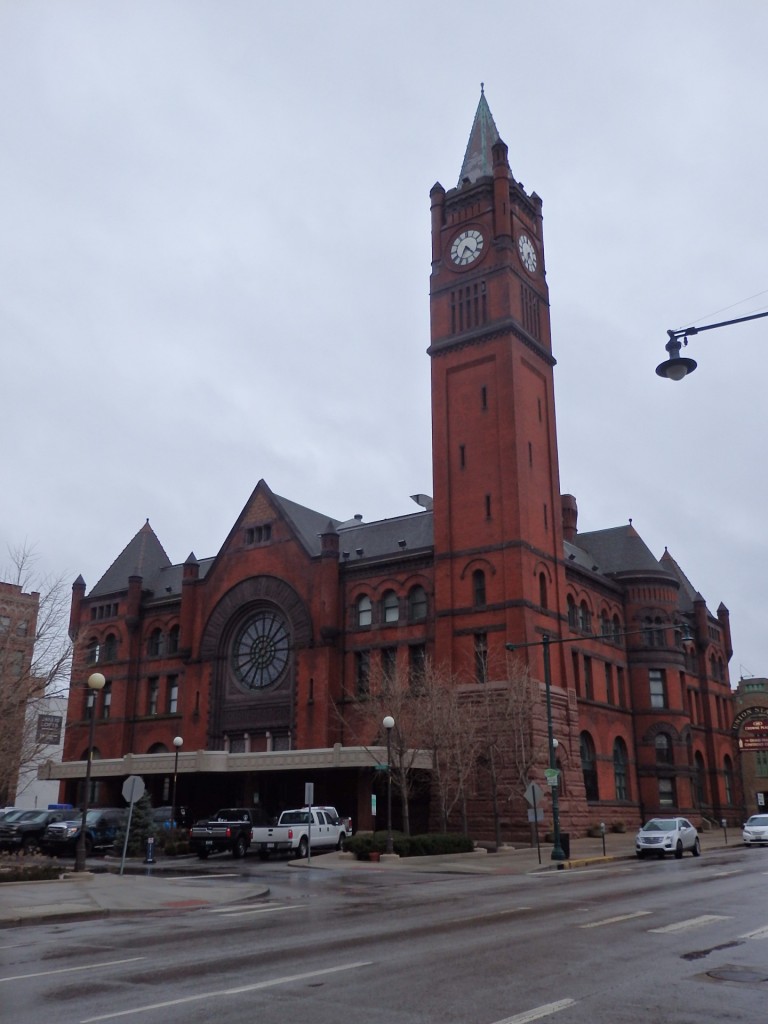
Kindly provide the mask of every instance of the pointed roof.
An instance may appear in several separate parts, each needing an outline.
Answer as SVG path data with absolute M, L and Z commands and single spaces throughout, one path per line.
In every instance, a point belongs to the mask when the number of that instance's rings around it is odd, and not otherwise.
M 458 182 L 458 188 L 467 179 L 471 182 L 477 181 L 480 177 L 493 175 L 492 147 L 500 138 L 499 134 L 484 93 L 484 86 L 481 82 L 481 95 L 473 123 Z
M 171 562 L 147 520 L 87 596 L 92 597 L 121 592 L 127 589 L 130 576 L 140 576 L 144 581 L 155 579 L 161 571 L 170 567 Z
M 623 526 L 583 533 L 579 533 L 571 546 L 579 548 L 593 556 L 593 570 L 609 576 L 621 573 L 645 572 L 656 573 L 660 575 L 674 575 L 658 561 L 630 522 Z

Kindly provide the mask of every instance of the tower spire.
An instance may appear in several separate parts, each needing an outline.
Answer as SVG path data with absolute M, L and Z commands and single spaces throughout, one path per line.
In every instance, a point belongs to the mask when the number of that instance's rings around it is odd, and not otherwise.
M 498 141 L 500 137 L 484 93 L 484 83 L 481 83 L 481 95 L 470 134 L 458 182 L 458 188 L 466 181 L 474 182 L 479 178 L 485 176 L 492 176 L 493 168 L 492 147 Z

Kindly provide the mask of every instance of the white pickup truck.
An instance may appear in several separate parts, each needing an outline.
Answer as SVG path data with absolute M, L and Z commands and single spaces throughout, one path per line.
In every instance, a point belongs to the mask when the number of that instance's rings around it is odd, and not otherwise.
M 297 858 L 305 858 L 311 850 L 343 849 L 346 838 L 353 833 L 351 819 L 341 819 L 335 808 L 325 806 L 285 810 L 280 815 L 276 825 L 255 827 L 251 831 L 251 845 L 264 860 L 273 852 L 293 853 Z

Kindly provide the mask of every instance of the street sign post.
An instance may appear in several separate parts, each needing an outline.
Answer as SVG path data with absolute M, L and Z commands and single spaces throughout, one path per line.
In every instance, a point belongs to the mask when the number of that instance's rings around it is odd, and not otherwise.
M 123 846 L 120 869 L 120 875 L 123 875 L 127 849 L 128 840 L 130 833 L 131 822 L 134 803 L 144 795 L 145 789 L 145 785 L 142 778 L 138 776 L 129 776 L 125 781 L 122 788 L 122 793 L 123 797 L 129 804 L 129 813 L 126 828 Z

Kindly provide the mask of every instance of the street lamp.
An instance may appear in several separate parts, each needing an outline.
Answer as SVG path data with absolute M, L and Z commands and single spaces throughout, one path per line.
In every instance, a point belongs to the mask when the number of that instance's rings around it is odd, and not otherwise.
M 667 331 L 669 339 L 665 347 L 670 357 L 656 367 L 656 372 L 659 376 L 674 380 L 681 380 L 696 369 L 697 365 L 695 360 L 680 356 L 681 346 L 688 344 L 688 337 L 708 330 L 762 318 L 768 316 L 768 311 L 756 314 L 702 326 Z
M 172 742 L 175 749 L 174 771 L 173 778 L 172 799 L 171 828 L 176 828 L 176 823 L 175 817 L 176 813 L 177 785 L 178 765 L 179 751 L 183 744 L 183 738 L 180 736 L 175 736 Z
M 391 736 L 395 723 L 393 716 L 388 715 L 383 720 L 383 725 L 387 734 L 387 825 L 386 854 L 393 854 L 392 821 L 392 808 L 391 793 L 392 789 L 391 768 Z
M 557 778 L 556 753 L 557 744 L 554 738 L 551 695 L 551 679 L 549 646 L 551 641 L 549 634 L 544 633 L 541 640 L 530 644 L 506 644 L 507 650 L 514 651 L 522 647 L 541 646 L 543 653 L 545 691 L 546 701 L 546 713 L 548 740 L 548 754 L 549 771 L 556 773 L 549 777 L 554 780 L 554 784 L 550 783 L 552 799 L 554 842 L 551 855 L 551 861 L 563 861 L 567 859 L 561 844 L 559 809 L 559 783 Z
M 96 714 L 96 693 L 104 688 L 106 681 L 103 674 L 97 672 L 90 675 L 87 681 L 87 685 L 93 696 L 90 706 L 90 721 L 88 751 L 86 765 L 85 786 L 80 833 L 77 841 L 74 871 L 79 872 L 84 871 L 86 866 L 86 819 L 88 811 L 90 783 L 94 740 L 94 730 Z

